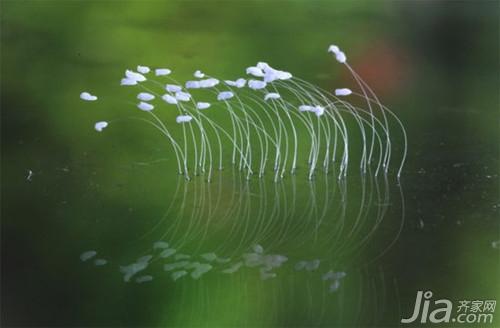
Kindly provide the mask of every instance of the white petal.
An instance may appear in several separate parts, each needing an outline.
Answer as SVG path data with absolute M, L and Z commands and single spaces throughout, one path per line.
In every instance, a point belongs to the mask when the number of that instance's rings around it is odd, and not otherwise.
M 313 111 L 316 115 L 317 116 L 319 117 L 323 115 L 325 110 L 325 108 L 321 106 L 315 106 L 313 110 Z
M 201 110 L 209 108 L 211 106 L 210 103 L 204 102 L 198 102 L 196 106 L 198 107 L 196 108 Z
M 80 94 L 80 98 L 83 100 L 88 101 L 93 101 L 97 100 L 97 97 L 87 92 L 83 92 Z
M 178 85 L 168 84 L 166 86 L 166 90 L 170 92 L 174 92 L 174 93 L 182 90 L 182 87 Z
M 236 80 L 236 87 L 241 88 L 245 86 L 246 84 L 246 80 L 242 78 L 238 78 L 240 79 Z
M 278 71 L 272 70 L 267 70 L 265 74 L 263 79 L 265 83 L 270 83 L 278 79 L 279 79 Z
M 263 62 L 258 62 L 256 66 L 258 68 L 264 71 L 265 71 L 271 67 L 267 64 L 269 63 Z
M 139 73 L 146 74 L 150 72 L 150 68 L 146 66 L 139 66 L 141 65 L 137 66 L 137 70 Z
M 345 56 L 344 52 L 340 52 L 336 54 L 336 60 L 341 63 L 345 63 L 346 61 L 346 54 Z
M 292 78 L 292 74 L 288 72 L 284 71 L 279 71 L 277 72 L 278 78 L 278 79 L 282 80 L 286 80 Z
M 231 99 L 234 95 L 232 92 L 228 91 L 222 91 L 224 92 L 220 92 L 217 97 L 217 101 L 218 99 L 219 101 Z
M 142 101 L 150 101 L 156 98 L 155 97 L 155 96 L 149 93 L 145 92 L 142 92 L 137 95 L 137 99 L 141 100 Z
M 262 89 L 266 87 L 267 83 L 263 81 L 255 80 L 249 80 L 248 83 L 248 87 L 255 90 L 260 89 Z
M 181 115 L 176 117 L 176 122 L 180 124 L 181 123 L 186 123 L 191 121 L 192 119 L 192 117 L 188 115 Z
M 188 93 L 180 91 L 179 91 L 177 92 L 176 92 L 175 96 L 177 100 L 187 102 L 185 101 L 190 101 L 191 97 L 192 96 Z
M 330 45 L 328 49 L 329 54 L 330 53 L 334 53 L 335 54 L 339 52 L 340 52 L 340 50 L 338 46 L 334 45 Z
M 171 70 L 166 68 L 159 68 L 155 70 L 156 77 L 157 76 L 162 76 L 169 75 L 171 72 Z
M 266 101 L 270 99 L 279 99 L 280 97 L 281 96 L 277 93 L 269 93 L 265 95 L 264 100 Z
M 203 78 L 205 76 L 204 72 L 203 74 L 200 70 L 198 70 L 194 73 L 194 77 L 199 78 Z
M 240 78 L 235 81 L 227 80 L 224 81 L 227 85 L 235 87 L 240 88 L 244 87 L 246 83 L 246 80 L 242 78 Z
M 218 80 L 214 78 L 208 78 L 210 79 L 201 80 L 199 81 L 200 85 L 200 88 L 210 88 L 216 86 L 218 83 L 219 85 L 219 80 Z
M 148 103 L 144 102 L 141 102 L 136 106 L 140 109 L 144 111 L 150 111 L 154 109 L 154 106 Z
M 314 107 L 309 105 L 302 105 L 300 106 L 299 107 L 299 111 L 301 112 L 314 111 Z
M 101 132 L 102 132 L 102 130 L 108 126 L 108 122 L 104 121 L 102 121 L 95 123 L 95 127 L 94 125 L 96 131 Z
M 264 76 L 264 72 L 259 68 L 255 66 L 254 66 L 246 68 L 246 72 L 247 74 L 252 75 L 258 77 L 262 77 Z
M 134 72 L 130 70 L 126 70 L 126 77 L 130 79 L 135 80 L 138 82 L 141 82 L 146 80 L 146 79 L 142 74 L 135 72 Z
M 352 94 L 352 91 L 350 89 L 346 88 L 339 88 L 341 89 L 336 89 L 335 91 L 335 95 L 338 96 L 346 96 Z
M 178 103 L 177 99 L 174 97 L 168 94 L 166 94 L 162 96 L 162 99 L 166 102 L 170 104 L 174 104 L 174 105 Z
M 187 81 L 185 84 L 186 89 L 196 89 L 200 88 L 200 82 L 198 81 Z
M 137 85 L 137 80 L 129 78 L 123 78 L 121 81 L 121 85 L 125 85 L 128 86 L 133 85 Z

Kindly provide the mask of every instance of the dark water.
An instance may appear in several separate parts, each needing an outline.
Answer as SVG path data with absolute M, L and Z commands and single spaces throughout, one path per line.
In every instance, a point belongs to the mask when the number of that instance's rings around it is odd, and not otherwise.
M 410 326 L 399 322 L 412 314 L 417 291 L 433 291 L 432 300 L 449 299 L 456 307 L 461 300 L 497 300 L 499 293 L 499 238 L 498 105 L 498 4 L 493 2 L 417 3 L 382 2 L 351 4 L 340 2 L 240 2 L 123 2 L 55 2 L 2 2 L 2 326 L 270 326 Z M 408 131 L 409 149 L 407 162 L 400 181 L 393 174 L 374 176 L 373 170 L 362 176 L 353 166 L 347 178 L 338 180 L 334 171 L 318 174 L 309 182 L 303 167 L 296 174 L 274 183 L 272 175 L 250 179 L 228 165 L 223 172 L 216 172 L 211 183 L 198 176 L 189 182 L 177 175 L 169 147 L 152 131 L 127 121 L 103 135 L 94 132 L 91 125 L 102 117 L 119 118 L 135 114 L 135 110 L 104 96 L 99 109 L 82 106 L 77 94 L 90 87 L 120 100 L 128 95 L 115 86 L 124 68 L 142 64 L 177 66 L 182 76 L 201 66 L 230 77 L 257 60 L 269 60 L 326 89 L 353 84 L 348 75 L 330 62 L 324 51 L 333 39 L 343 40 L 353 65 L 403 121 Z M 95 250 L 98 255 L 84 262 L 80 258 L 82 252 Z M 395 147 L 401 152 L 402 137 L 394 136 Z M 498 327 L 498 314 L 492 323 L 476 326 Z M 164 266 L 187 261 L 181 269 Z

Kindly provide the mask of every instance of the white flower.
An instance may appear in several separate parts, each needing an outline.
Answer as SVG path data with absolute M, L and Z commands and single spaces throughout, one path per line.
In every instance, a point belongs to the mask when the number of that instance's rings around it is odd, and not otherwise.
M 144 111 L 150 111 L 154 109 L 154 106 L 148 103 L 144 102 L 141 102 L 136 106 L 140 109 Z
M 130 70 L 126 70 L 126 74 L 125 72 L 127 78 L 130 79 L 134 80 L 138 82 L 142 82 L 146 80 L 146 79 L 142 74 L 135 72 L 134 72 Z
M 262 89 L 266 87 L 267 83 L 263 81 L 255 80 L 249 80 L 248 83 L 248 87 L 255 90 Z
M 174 93 L 182 90 L 182 87 L 177 85 L 169 84 L 166 85 L 166 89 L 168 92 L 172 92 Z
M 176 117 L 176 122 L 179 123 L 186 123 L 191 121 L 192 119 L 192 117 L 188 115 L 180 115 Z
M 288 72 L 279 70 L 276 70 L 270 67 L 268 67 L 264 70 L 265 72 L 264 78 L 263 80 L 268 83 L 272 82 L 275 80 L 286 80 L 291 78 L 292 74 Z
M 346 55 L 342 52 L 338 46 L 334 45 L 330 45 L 328 49 L 328 52 L 335 54 L 337 62 L 344 63 L 346 62 Z
M 94 101 L 98 99 L 96 96 L 89 94 L 91 93 L 86 92 L 82 92 L 80 95 L 80 97 L 82 100 L 89 101 Z
M 224 92 L 220 92 L 217 97 L 217 101 L 218 99 L 219 101 L 231 99 L 234 95 L 232 92 L 228 91 L 222 91 Z
M 265 70 L 271 67 L 265 62 L 258 62 L 256 66 L 258 68 L 264 71 L 267 71 Z
M 203 74 L 200 70 L 198 70 L 194 73 L 194 77 L 199 78 L 203 78 L 205 76 L 204 72 Z
M 201 80 L 199 81 L 200 87 L 201 88 L 210 88 L 216 86 L 218 83 L 219 85 L 219 80 L 218 80 L 214 78 L 208 78 L 210 79 Z
M 279 99 L 280 97 L 281 96 L 277 93 L 269 93 L 265 95 L 264 100 L 266 101 L 270 99 Z
M 150 68 L 146 66 L 139 66 L 141 65 L 137 66 L 137 70 L 139 73 L 146 74 L 150 72 Z
M 210 103 L 204 102 L 198 102 L 196 106 L 198 110 L 199 109 L 201 110 L 209 108 L 211 106 Z
M 350 89 L 346 88 L 339 88 L 341 89 L 336 89 L 335 91 L 335 95 L 338 96 L 346 96 L 352 94 L 352 91 Z
M 235 87 L 240 88 L 244 87 L 246 83 L 246 80 L 242 78 L 240 78 L 235 81 L 227 80 L 224 81 L 227 85 Z
M 339 52 L 340 52 L 340 50 L 338 46 L 334 45 L 330 45 L 328 49 L 329 54 L 330 53 L 334 53 L 335 54 Z
M 137 95 L 137 99 L 141 100 L 142 101 L 150 101 L 156 98 L 155 97 L 155 96 L 149 93 L 145 92 L 142 92 Z
M 200 82 L 198 81 L 187 81 L 185 84 L 185 88 L 188 89 L 196 89 L 200 88 Z
M 300 107 L 298 108 L 300 112 L 314 111 L 314 106 L 306 105 L 300 105 L 302 106 L 298 106 Z
M 102 132 L 102 130 L 108 126 L 108 122 L 104 121 L 101 121 L 94 124 L 96 125 L 94 127 L 96 131 L 101 132 Z
M 246 68 L 246 72 L 247 74 L 252 75 L 258 77 L 263 77 L 264 75 L 264 73 L 262 69 L 258 67 L 254 66 Z
M 191 95 L 188 93 L 180 91 L 179 91 L 175 93 L 175 98 L 180 101 L 189 101 L 191 99 Z
M 321 106 L 315 106 L 313 110 L 313 111 L 316 115 L 317 116 L 319 117 L 323 115 L 325 110 L 325 108 Z
M 132 85 L 137 85 L 137 80 L 129 78 L 123 78 L 121 81 L 121 85 L 129 86 Z
M 159 68 L 155 70 L 156 77 L 157 76 L 162 76 L 169 75 L 171 72 L 171 70 L 166 68 Z
M 341 63 L 345 63 L 346 61 L 346 54 L 345 56 L 344 52 L 340 52 L 336 54 L 336 60 Z
M 168 94 L 166 94 L 162 96 L 162 99 L 166 102 L 170 104 L 174 104 L 174 105 L 178 103 L 177 99 L 174 97 Z

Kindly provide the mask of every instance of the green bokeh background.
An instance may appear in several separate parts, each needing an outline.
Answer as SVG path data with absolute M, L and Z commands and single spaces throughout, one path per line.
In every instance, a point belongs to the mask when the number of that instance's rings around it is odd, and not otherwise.
M 1 252 L 2 266 L 2 326 L 395 326 L 412 310 L 417 290 L 433 290 L 436 299 L 499 299 L 499 250 L 491 246 L 499 238 L 498 131 L 499 87 L 499 3 L 495 1 L 434 2 L 391 1 L 1 1 L 2 218 Z M 409 138 L 409 157 L 401 183 L 405 197 L 405 225 L 397 243 L 375 263 L 366 264 L 371 255 L 363 254 L 351 262 L 352 271 L 339 293 L 325 301 L 323 291 L 291 271 L 269 284 L 250 272 L 229 278 L 214 275 L 174 284 L 167 276 L 142 285 L 124 283 L 115 265 L 129 263 L 159 236 L 141 237 L 156 225 L 173 197 L 178 181 L 170 148 L 155 131 L 135 122 L 119 120 L 100 135 L 92 129 L 95 121 L 141 115 L 127 101 L 134 93 L 117 85 L 125 69 L 138 64 L 172 68 L 180 81 L 189 78 L 194 70 L 201 69 L 216 76 L 232 78 L 257 61 L 265 61 L 329 90 L 342 86 L 355 86 L 347 73 L 325 52 L 329 44 L 338 43 L 346 52 L 350 62 L 405 124 Z M 376 242 L 385 246 L 401 220 L 399 190 L 394 177 L 389 178 L 394 205 Z M 86 249 L 106 250 L 115 264 L 100 268 L 82 265 L 78 257 Z M 77 98 L 81 90 L 90 90 L 101 97 L 92 107 Z M 329 250 L 310 247 L 302 252 L 327 257 Z M 355 176 L 350 191 L 354 204 L 360 197 Z M 231 192 L 232 174 L 225 172 L 223 189 Z M 213 245 L 224 242 L 224 236 L 208 237 Z M 291 240 L 280 251 L 292 250 L 296 240 Z M 299 176 L 297 190 L 309 187 Z M 26 179 L 28 169 L 34 173 L 31 182 Z

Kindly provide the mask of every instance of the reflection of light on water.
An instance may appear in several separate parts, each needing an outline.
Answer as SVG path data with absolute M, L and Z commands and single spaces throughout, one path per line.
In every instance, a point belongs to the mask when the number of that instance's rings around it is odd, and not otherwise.
M 196 279 L 211 271 L 229 274 L 236 273 L 244 267 L 257 269 L 263 279 L 276 278 L 281 266 L 290 265 L 297 271 L 315 271 L 321 268 L 323 274 L 330 272 L 341 272 L 338 267 L 328 267 L 339 263 L 347 267 L 357 261 L 367 247 L 371 250 L 378 248 L 379 253 L 371 252 L 371 258 L 360 260 L 369 263 L 384 254 L 397 238 L 401 225 L 388 227 L 393 229 L 394 234 L 386 246 L 380 244 L 374 245 L 374 241 L 388 211 L 396 202 L 390 199 L 388 182 L 369 175 L 360 177 L 355 189 L 349 189 L 347 180 L 318 179 L 319 181 L 302 182 L 299 189 L 294 178 L 277 182 L 262 180 L 255 182 L 246 181 L 243 174 L 233 173 L 233 183 L 229 185 L 221 180 L 207 183 L 200 179 L 189 182 L 179 179 L 175 193 L 163 216 L 148 233 L 140 237 L 144 240 L 157 239 L 151 242 L 150 251 L 140 256 L 133 263 L 119 266 L 126 282 L 139 273 L 159 265 L 176 280 L 188 274 Z M 96 251 L 88 251 L 80 255 L 83 262 L 97 255 Z
M 180 177 L 164 213 L 148 232 L 138 234 L 137 238 L 143 248 L 137 250 L 123 249 L 126 254 L 136 253 L 135 259 L 118 263 L 109 257 L 107 268 L 120 273 L 124 282 L 147 285 L 165 282 L 179 285 L 178 294 L 183 290 L 185 306 L 199 309 L 206 306 L 215 306 L 227 301 L 217 300 L 216 286 L 220 284 L 244 296 L 243 285 L 255 286 L 248 290 L 252 300 L 258 299 L 280 313 L 278 300 L 269 303 L 268 297 L 299 304 L 309 309 L 307 322 L 331 322 L 328 307 L 334 307 L 339 311 L 350 312 L 344 308 L 358 294 L 360 303 L 365 294 L 374 294 L 369 298 L 386 297 L 385 282 L 377 286 L 368 272 L 376 261 L 392 247 L 398 237 L 404 222 L 402 198 L 392 197 L 388 180 L 370 174 L 338 180 L 329 176 L 311 181 L 293 177 L 275 182 L 271 178 L 248 182 L 242 172 L 225 172 L 226 176 L 208 183 L 200 179 L 186 181 Z M 208 293 L 202 304 L 193 294 Z M 386 220 L 389 214 L 399 220 Z M 367 306 L 358 304 L 359 312 Z M 105 250 L 97 250 L 101 258 Z M 397 194 L 402 196 L 399 185 Z

